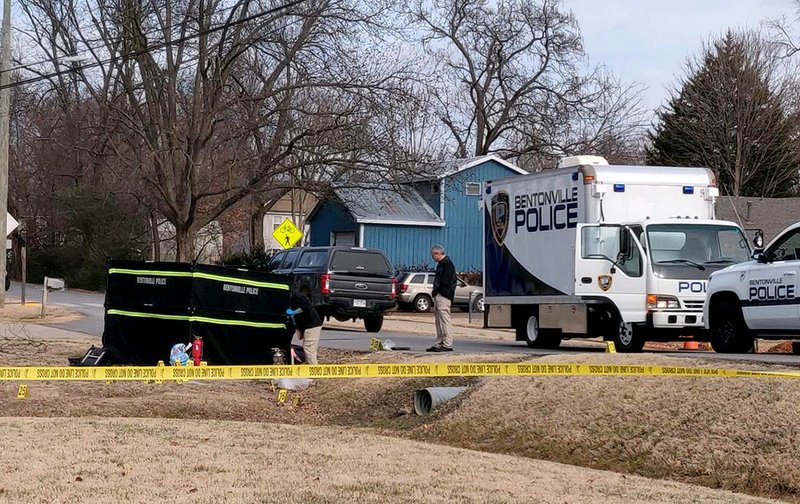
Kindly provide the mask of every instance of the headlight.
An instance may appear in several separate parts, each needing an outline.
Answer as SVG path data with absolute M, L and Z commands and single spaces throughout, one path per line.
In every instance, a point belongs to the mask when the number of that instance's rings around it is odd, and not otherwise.
M 654 294 L 649 294 L 647 297 L 647 310 L 664 309 L 680 309 L 680 304 L 677 298 L 670 296 L 666 296 Z

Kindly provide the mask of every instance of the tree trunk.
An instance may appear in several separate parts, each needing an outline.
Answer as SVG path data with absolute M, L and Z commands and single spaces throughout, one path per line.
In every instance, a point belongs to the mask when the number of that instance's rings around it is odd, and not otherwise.
M 194 255 L 195 233 L 191 230 L 176 226 L 175 232 L 176 246 L 176 261 L 181 262 L 193 262 L 195 259 Z
M 8 265 L 7 274 L 13 279 L 17 280 L 21 279 L 22 274 L 22 263 L 21 259 L 22 255 L 23 241 L 18 237 L 11 238 L 12 244 L 12 255 L 11 253 L 12 260 Z
M 161 261 L 161 239 L 159 231 L 158 223 L 158 219 L 155 213 L 151 211 L 150 216 L 151 237 L 152 243 L 152 261 Z
M 251 216 L 250 229 L 251 237 L 250 235 L 251 253 L 265 250 L 264 235 L 264 219 L 267 207 L 264 205 L 258 205 L 252 213 Z

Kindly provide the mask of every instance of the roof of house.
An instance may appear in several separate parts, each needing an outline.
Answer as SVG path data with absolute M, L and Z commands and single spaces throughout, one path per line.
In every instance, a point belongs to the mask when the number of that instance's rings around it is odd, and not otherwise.
M 716 202 L 716 218 L 739 223 L 744 229 L 763 229 L 765 242 L 770 241 L 786 228 L 800 220 L 800 198 L 769 198 L 720 196 Z
M 452 176 L 478 165 L 488 161 L 494 161 L 519 174 L 528 174 L 528 172 L 505 160 L 495 155 L 485 155 L 476 157 L 456 159 L 446 161 L 442 161 L 431 165 L 426 171 L 428 174 L 420 178 L 427 179 L 432 178 L 441 179 Z
M 404 225 L 443 226 L 444 222 L 429 205 L 419 193 L 410 188 L 398 189 L 385 185 L 374 188 L 341 188 L 334 191 L 337 197 L 345 206 L 358 224 L 383 224 Z

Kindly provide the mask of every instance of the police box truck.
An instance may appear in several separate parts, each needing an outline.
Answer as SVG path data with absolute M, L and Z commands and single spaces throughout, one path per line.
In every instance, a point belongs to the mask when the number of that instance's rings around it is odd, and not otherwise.
M 714 220 L 714 202 L 719 193 L 713 171 L 703 168 L 611 166 L 600 156 L 579 156 L 563 159 L 555 170 L 485 182 L 484 191 L 484 261 L 485 321 L 488 327 L 515 327 L 517 339 L 537 348 L 555 348 L 565 338 L 598 337 L 613 341 L 618 351 L 640 351 L 646 341 L 666 341 L 683 339 L 708 340 L 702 317 L 708 278 L 711 272 L 750 259 L 750 247 L 742 230 L 736 223 Z

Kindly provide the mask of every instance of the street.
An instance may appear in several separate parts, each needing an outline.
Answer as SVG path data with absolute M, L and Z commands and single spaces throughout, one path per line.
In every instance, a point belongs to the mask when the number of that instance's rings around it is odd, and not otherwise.
M 53 324 L 53 327 L 87 334 L 98 337 L 102 336 L 104 321 L 104 294 L 100 293 L 67 290 L 63 292 L 50 292 L 48 304 L 57 305 L 82 314 L 83 318 L 65 323 Z M 371 337 L 377 337 L 383 340 L 390 339 L 397 347 L 410 347 L 410 352 L 421 353 L 434 342 L 433 332 L 429 335 L 424 335 L 385 331 L 377 334 L 368 333 L 362 330 L 352 330 L 333 327 L 327 327 L 323 330 L 321 346 L 334 349 L 357 351 L 368 351 Z M 553 350 L 531 349 L 521 342 L 490 339 L 470 338 L 461 338 L 456 341 L 455 353 L 471 354 L 514 353 L 534 356 L 541 355 L 604 353 L 604 347 L 596 342 L 578 339 L 564 341 L 559 349 Z M 768 353 L 748 354 L 720 354 L 712 352 L 688 351 L 677 352 L 663 351 L 653 351 L 660 355 L 688 358 L 703 358 L 722 361 L 741 361 L 800 366 L 800 356 L 788 354 L 772 354 Z M 41 302 L 41 285 L 28 284 L 26 294 L 29 302 Z M 20 284 L 14 281 L 8 293 L 12 299 L 18 299 L 20 294 Z

